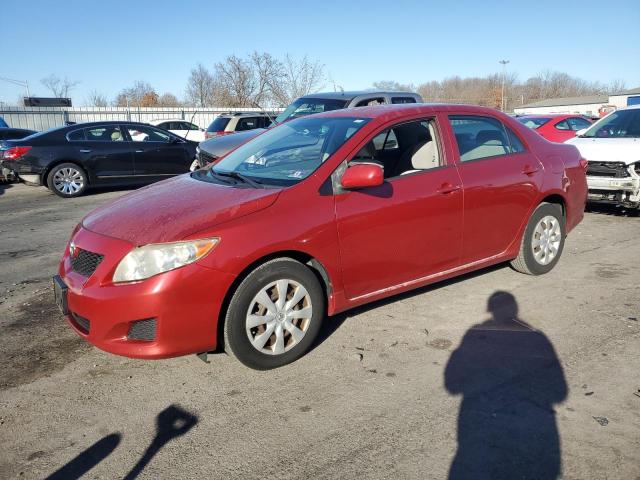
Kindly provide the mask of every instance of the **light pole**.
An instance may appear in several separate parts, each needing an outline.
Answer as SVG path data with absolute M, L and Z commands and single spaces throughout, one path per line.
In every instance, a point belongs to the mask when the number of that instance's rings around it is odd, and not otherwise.
M 500 64 L 502 64 L 502 79 L 501 100 L 501 109 L 504 113 L 505 109 L 505 99 L 504 92 L 505 88 L 506 66 L 510 61 L 508 60 L 504 60 L 504 59 L 499 61 Z
M 28 86 L 28 82 L 26 81 L 17 80 L 9 78 L 4 77 L 0 77 L 0 80 L 20 86 L 25 87 L 27 95 L 27 97 L 30 97 L 29 87 Z

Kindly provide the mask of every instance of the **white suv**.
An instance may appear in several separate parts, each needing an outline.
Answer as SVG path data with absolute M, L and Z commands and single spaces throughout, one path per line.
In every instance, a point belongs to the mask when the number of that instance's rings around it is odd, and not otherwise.
M 576 146 L 583 157 L 588 161 L 587 180 L 589 189 L 588 196 L 588 201 L 609 203 L 632 208 L 640 208 L 640 105 L 617 110 L 611 113 L 588 128 L 577 132 L 577 136 L 565 142 Z

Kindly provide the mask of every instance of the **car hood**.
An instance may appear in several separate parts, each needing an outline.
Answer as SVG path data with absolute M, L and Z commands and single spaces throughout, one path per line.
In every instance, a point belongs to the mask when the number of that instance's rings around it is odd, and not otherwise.
M 241 144 L 251 139 L 264 132 L 266 129 L 256 129 L 248 130 L 236 133 L 218 136 L 202 142 L 199 145 L 200 150 L 205 152 L 210 155 L 219 158 Z
M 564 142 L 573 145 L 577 147 L 581 154 L 586 160 L 597 161 L 623 162 L 629 164 L 640 161 L 640 138 L 596 138 L 576 137 Z
M 153 243 L 177 241 L 184 239 L 202 230 L 233 219 L 245 216 L 273 205 L 281 190 L 228 187 L 191 178 L 189 173 L 139 189 L 95 210 L 86 216 L 82 222 L 83 227 L 96 233 L 127 241 L 137 246 Z

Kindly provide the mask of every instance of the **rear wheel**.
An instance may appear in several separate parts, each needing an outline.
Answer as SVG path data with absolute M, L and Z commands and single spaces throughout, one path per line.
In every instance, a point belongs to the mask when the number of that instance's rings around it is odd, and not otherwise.
M 518 257 L 511 262 L 512 267 L 519 272 L 532 275 L 538 275 L 546 273 L 553 269 L 562 254 L 566 234 L 565 229 L 565 220 L 560 206 L 556 204 L 541 203 L 531 216 L 523 237 Z
M 249 274 L 237 288 L 230 302 L 225 320 L 224 329 L 225 351 L 234 356 L 244 364 L 253 369 L 264 370 L 283 366 L 301 357 L 310 347 L 317 336 L 325 310 L 323 293 L 319 281 L 309 268 L 297 261 L 290 258 L 280 258 L 265 263 Z
M 74 163 L 62 163 L 54 167 L 49 173 L 47 180 L 47 185 L 49 189 L 59 196 L 66 198 L 76 197 L 82 194 L 86 190 L 87 184 L 87 176 L 84 170 Z

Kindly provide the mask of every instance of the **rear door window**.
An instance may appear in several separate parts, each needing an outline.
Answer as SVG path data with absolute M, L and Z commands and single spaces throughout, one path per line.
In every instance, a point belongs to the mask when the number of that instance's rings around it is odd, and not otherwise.
M 465 162 L 505 155 L 519 151 L 524 151 L 524 147 L 517 137 L 513 132 L 508 133 L 503 124 L 498 120 L 493 118 L 480 116 L 449 116 L 450 121 L 458 147 L 461 162 Z M 513 136 L 517 141 L 513 150 L 508 136 Z
M 570 130 L 569 124 L 568 124 L 567 120 L 562 120 L 564 121 L 558 122 L 555 126 L 555 128 L 559 130 Z
M 112 142 L 116 142 L 125 140 L 119 126 L 115 125 L 107 125 L 105 126 L 100 126 L 89 128 L 84 129 L 84 136 L 87 141 Z

